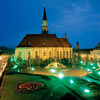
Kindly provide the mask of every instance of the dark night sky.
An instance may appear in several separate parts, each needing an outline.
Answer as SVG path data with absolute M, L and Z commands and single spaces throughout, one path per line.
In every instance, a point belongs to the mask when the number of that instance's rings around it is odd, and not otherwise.
M 69 40 L 73 47 L 75 47 L 77 40 L 80 42 L 80 47 L 83 48 L 91 48 L 97 45 L 98 42 L 100 42 L 100 0 L 47 0 L 46 8 L 47 12 L 47 16 L 49 24 L 49 33 L 53 34 L 57 34 L 58 37 L 64 37 L 65 31 L 67 34 L 68 40 Z M 43 0 L 0 0 L 0 45 L 3 46 L 12 47 L 16 47 L 26 34 L 30 33 L 35 34 L 40 34 L 41 32 L 41 26 L 43 14 L 43 10 L 44 2 Z

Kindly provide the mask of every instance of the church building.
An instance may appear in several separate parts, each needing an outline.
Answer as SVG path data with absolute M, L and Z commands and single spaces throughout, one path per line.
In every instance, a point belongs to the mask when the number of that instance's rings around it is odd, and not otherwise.
M 24 60 L 33 59 L 39 58 L 43 60 L 49 59 L 53 58 L 51 59 L 61 59 L 66 58 L 71 59 L 72 57 L 73 50 L 72 47 L 67 38 L 67 37 L 66 33 L 64 38 L 57 38 L 56 34 L 49 34 L 48 26 L 48 22 L 46 14 L 46 8 L 44 8 L 44 13 L 42 23 L 41 34 L 27 34 L 24 38 L 19 44 L 16 48 L 15 53 L 16 58 L 20 57 Z

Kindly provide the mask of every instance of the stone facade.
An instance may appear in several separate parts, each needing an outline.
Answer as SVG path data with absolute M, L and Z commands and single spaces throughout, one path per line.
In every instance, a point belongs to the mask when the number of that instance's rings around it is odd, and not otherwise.
M 68 58 L 68 59 L 72 58 L 72 54 L 73 52 L 71 47 L 66 47 L 68 48 L 63 47 L 65 48 L 61 47 L 33 47 L 35 48 L 27 47 L 19 47 L 21 48 L 16 48 L 15 53 L 16 58 L 20 57 L 24 60 L 28 60 L 30 57 L 30 59 L 34 59 L 39 58 L 44 60 L 52 58 L 53 59 L 59 59 Z

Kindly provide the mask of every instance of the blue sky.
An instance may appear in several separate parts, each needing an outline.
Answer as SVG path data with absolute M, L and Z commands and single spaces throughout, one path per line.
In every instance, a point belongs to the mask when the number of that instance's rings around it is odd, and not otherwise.
M 46 3 L 46 7 L 47 15 L 49 26 L 49 33 L 53 34 L 57 34 L 58 37 L 64 37 L 65 31 L 67 34 L 67 36 L 69 41 L 72 45 L 74 47 L 76 46 L 76 42 L 79 41 L 80 45 L 80 48 L 92 48 L 96 46 L 99 41 L 100 43 L 100 8 L 99 3 L 100 5 L 100 0 L 47 0 Z M 10 47 L 16 47 L 26 34 L 40 34 L 41 32 L 41 28 L 43 13 L 44 1 L 42 0 L 0 0 L 0 45 Z

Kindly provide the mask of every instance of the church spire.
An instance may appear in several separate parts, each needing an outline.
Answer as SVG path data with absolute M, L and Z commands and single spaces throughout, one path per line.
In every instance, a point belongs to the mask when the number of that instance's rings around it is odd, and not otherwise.
M 47 20 L 46 12 L 46 8 L 44 6 L 44 11 L 43 20 Z
M 42 23 L 42 30 L 41 28 L 42 34 L 48 34 L 48 22 L 46 14 L 46 7 L 44 7 L 44 11 Z

